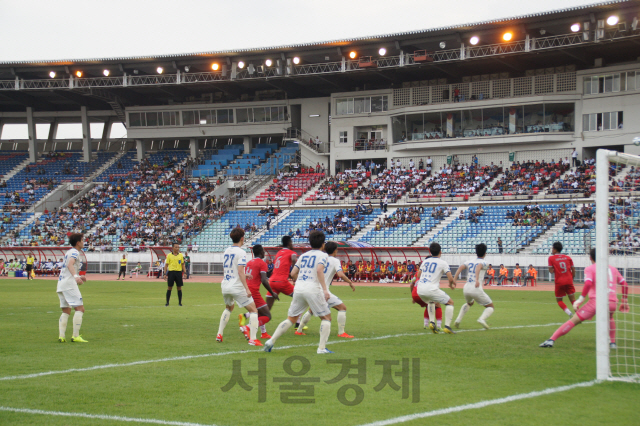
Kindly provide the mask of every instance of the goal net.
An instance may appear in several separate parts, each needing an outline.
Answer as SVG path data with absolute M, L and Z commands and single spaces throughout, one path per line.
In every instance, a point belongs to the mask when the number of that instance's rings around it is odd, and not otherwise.
M 597 153 L 596 162 L 596 215 L 595 238 L 590 239 L 596 249 L 596 338 L 597 378 L 601 380 L 619 380 L 640 382 L 640 191 L 636 191 L 640 185 L 640 156 L 599 149 Z M 608 265 L 616 267 L 628 285 L 616 285 L 615 290 L 618 301 L 611 322 L 609 308 L 610 292 L 615 291 L 609 286 L 610 276 Z

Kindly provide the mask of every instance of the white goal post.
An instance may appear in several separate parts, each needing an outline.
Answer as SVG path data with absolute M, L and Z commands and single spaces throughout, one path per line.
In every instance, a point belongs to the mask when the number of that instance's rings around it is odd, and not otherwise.
M 610 260 L 610 242 L 619 235 L 620 225 L 628 222 L 625 209 L 631 208 L 631 218 L 635 221 L 633 214 L 633 202 L 631 192 L 623 192 L 613 207 L 613 221 L 609 224 L 610 214 L 609 173 L 611 164 L 640 167 L 640 156 L 622 153 L 599 148 L 596 157 L 596 235 L 595 239 L 596 255 L 596 361 L 598 380 L 617 380 L 640 381 L 640 324 L 637 319 L 640 314 L 638 303 L 639 296 L 635 295 L 632 288 L 636 277 L 632 276 L 634 281 L 629 283 L 629 313 L 616 312 L 615 317 L 618 337 L 622 336 L 622 348 L 620 342 L 617 349 L 610 349 L 609 338 L 609 310 L 608 265 L 616 266 L 628 281 L 632 272 L 640 266 L 634 249 L 615 252 Z M 621 202 L 623 212 L 619 214 L 617 210 Z M 612 357 L 614 361 L 612 372 Z

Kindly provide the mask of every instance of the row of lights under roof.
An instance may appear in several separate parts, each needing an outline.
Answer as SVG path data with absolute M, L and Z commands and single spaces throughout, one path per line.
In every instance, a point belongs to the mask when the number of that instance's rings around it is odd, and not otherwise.
M 614 26 L 618 24 L 619 20 L 619 16 L 612 15 L 607 18 L 606 23 L 610 26 Z M 503 41 L 508 42 L 513 39 L 513 32 L 507 31 L 502 36 Z M 579 32 L 582 27 L 580 23 L 573 23 L 570 28 L 572 32 Z M 481 39 L 477 36 L 472 36 L 469 40 L 470 45 L 477 45 Z M 350 59 L 355 59 L 359 56 L 356 51 L 351 51 L 348 55 Z M 214 71 L 219 71 L 221 68 L 218 63 L 213 63 L 210 68 Z M 267 67 L 271 67 L 273 64 L 273 60 L 267 58 L 263 64 Z M 385 56 L 387 52 L 386 48 L 381 47 L 378 52 L 380 56 Z M 292 58 L 293 64 L 298 65 L 301 61 L 300 57 L 297 56 Z M 242 69 L 247 65 L 242 60 L 237 63 L 238 68 Z M 83 72 L 79 70 L 75 72 L 75 77 L 82 78 Z M 110 74 L 110 70 L 104 68 L 103 75 L 107 78 Z M 158 74 L 162 74 L 164 71 L 164 67 L 158 67 L 156 70 Z M 49 73 L 50 78 L 55 78 L 56 74 L 55 70 Z M 446 42 L 440 42 L 440 48 L 444 49 L 446 46 Z M 185 65 L 185 71 L 189 72 L 189 67 Z

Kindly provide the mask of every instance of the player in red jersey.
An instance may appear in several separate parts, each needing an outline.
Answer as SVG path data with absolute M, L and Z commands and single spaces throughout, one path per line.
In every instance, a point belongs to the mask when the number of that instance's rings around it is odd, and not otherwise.
M 264 259 L 265 253 L 262 245 L 254 245 L 252 251 L 255 258 L 248 262 L 245 268 L 245 272 L 247 279 L 247 285 L 251 293 L 258 312 L 258 320 L 261 331 L 261 338 L 272 338 L 267 332 L 265 324 L 271 320 L 271 315 L 270 310 L 260 293 L 260 285 L 262 284 L 266 290 L 270 292 L 276 300 L 279 300 L 277 294 L 274 294 L 270 285 L 267 276 L 268 267 Z M 246 325 L 249 314 L 248 312 L 244 314 L 239 314 L 239 320 L 240 330 L 247 336 L 249 336 L 250 328 Z
M 274 303 L 274 297 L 272 296 L 282 293 L 291 296 L 293 295 L 294 287 L 289 281 L 290 273 L 292 267 L 297 262 L 297 254 L 292 250 L 293 246 L 292 240 L 290 236 L 282 236 L 282 249 L 275 255 L 274 268 L 270 279 L 271 291 L 266 295 L 268 308 L 271 309 Z
M 564 312 L 571 317 L 572 313 L 563 301 L 563 297 L 567 295 L 572 305 L 575 301 L 575 290 L 574 286 L 575 268 L 571 257 L 561 254 L 563 247 L 562 243 L 558 241 L 552 245 L 552 254 L 548 259 L 549 273 L 554 274 L 555 282 L 555 292 L 557 303 Z

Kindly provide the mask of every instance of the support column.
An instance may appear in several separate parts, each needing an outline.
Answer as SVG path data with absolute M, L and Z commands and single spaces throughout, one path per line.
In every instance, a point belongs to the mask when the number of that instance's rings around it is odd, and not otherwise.
M 83 146 L 83 162 L 91 162 L 91 140 L 89 120 L 87 114 L 87 110 L 85 106 L 81 106 L 81 122 L 82 126 Z
M 246 135 L 243 139 L 244 150 L 244 154 L 248 154 L 251 153 L 251 137 L 247 136 Z
M 136 139 L 137 159 L 140 163 L 143 159 L 145 155 L 145 150 L 144 141 L 138 139 L 137 141 Z
M 190 155 L 192 159 L 196 159 L 198 152 L 198 143 L 197 139 L 193 138 L 191 138 L 190 141 Z
M 108 117 L 105 122 L 103 129 L 101 141 L 101 143 L 105 143 L 110 139 L 111 131 L 112 126 L 113 122 L 111 117 Z
M 37 150 L 36 129 L 35 123 L 33 117 L 33 111 L 32 107 L 26 107 L 27 122 L 28 136 L 28 140 L 29 162 L 36 162 L 39 157 Z
M 58 127 L 58 118 L 54 118 L 54 119 L 50 125 L 47 141 L 48 144 L 52 144 L 55 139 L 56 139 Z

